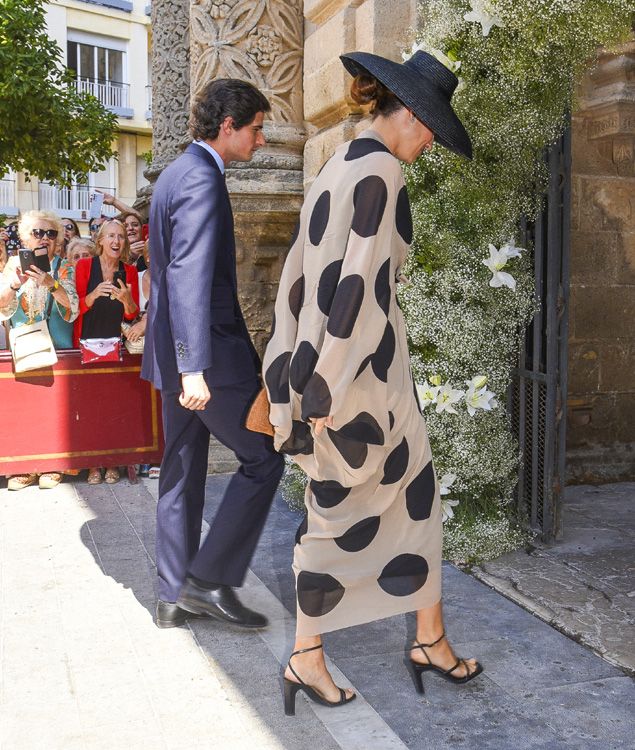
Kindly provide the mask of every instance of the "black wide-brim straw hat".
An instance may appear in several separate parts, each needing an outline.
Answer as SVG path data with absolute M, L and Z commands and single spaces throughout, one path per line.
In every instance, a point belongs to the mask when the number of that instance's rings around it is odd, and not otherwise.
M 422 122 L 434 133 L 435 140 L 448 149 L 469 159 L 472 159 L 472 145 L 469 135 L 451 105 L 451 99 L 458 83 L 458 78 L 454 74 L 433 56 L 423 51 L 417 51 L 410 59 L 403 63 L 398 63 L 374 54 L 362 52 L 352 52 L 339 56 L 349 73 L 354 76 L 367 73 L 373 76 L 387 88 Z

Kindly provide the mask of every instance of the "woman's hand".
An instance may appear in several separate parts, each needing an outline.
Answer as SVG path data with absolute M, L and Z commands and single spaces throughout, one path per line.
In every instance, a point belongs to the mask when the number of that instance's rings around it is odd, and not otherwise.
M 118 279 L 118 286 L 113 286 L 112 297 L 123 303 L 125 314 L 131 316 L 138 308 L 136 302 L 135 302 L 131 292 L 131 286 L 126 284 L 120 279 Z
M 316 437 L 319 437 L 325 427 L 333 428 L 333 416 L 327 416 L 329 417 L 315 418 L 310 418 L 309 421 L 313 424 Z
M 43 271 L 34 265 L 31 265 L 29 269 L 25 271 L 24 276 L 25 280 L 29 279 L 29 278 L 33 280 L 37 286 L 42 286 L 51 289 L 55 286 L 55 281 L 51 275 L 47 272 Z
M 100 192 L 103 196 L 103 203 L 107 205 L 114 205 L 115 196 L 101 189 L 95 188 L 95 192 Z
M 146 325 L 146 316 L 143 316 L 138 322 L 128 328 L 123 334 L 128 340 L 132 342 L 136 342 L 145 335 Z
M 135 260 L 142 255 L 145 244 L 143 241 L 137 241 L 130 244 L 130 255 L 131 259 Z
M 96 288 L 86 295 L 85 301 L 88 307 L 92 307 L 97 298 L 104 297 L 109 297 L 114 294 L 115 288 L 111 282 L 103 281 L 95 287 Z

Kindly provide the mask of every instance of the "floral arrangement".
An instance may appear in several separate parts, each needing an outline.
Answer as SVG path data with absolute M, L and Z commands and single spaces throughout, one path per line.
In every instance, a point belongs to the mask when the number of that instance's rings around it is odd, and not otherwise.
M 516 247 L 519 217 L 534 218 L 541 208 L 538 196 L 547 176 L 539 153 L 561 135 L 573 106 L 575 86 L 600 46 L 612 47 L 627 39 L 632 28 L 632 0 L 428 0 L 419 6 L 420 29 L 413 48 L 403 53 L 405 60 L 419 48 L 431 53 L 460 78 L 452 102 L 473 140 L 474 157 L 471 163 L 438 146 L 406 170 L 416 238 L 406 273 L 412 282 L 399 293 L 407 323 L 413 372 L 427 424 L 441 490 L 445 558 L 468 564 L 489 559 L 522 545 L 529 537 L 512 503 L 521 458 L 511 430 L 505 407 L 511 372 L 534 311 L 531 248 Z M 281 488 L 291 507 L 301 508 L 306 477 L 290 463 Z
M 528 537 L 512 501 L 521 456 L 511 431 L 505 407 L 511 372 L 534 310 L 531 248 L 516 247 L 516 232 L 521 215 L 533 219 L 541 208 L 536 198 L 546 177 L 539 154 L 561 135 L 574 102 L 575 86 L 600 46 L 612 47 L 628 38 L 632 25 L 632 2 L 625 0 L 430 0 L 420 5 L 420 33 L 405 59 L 418 48 L 430 52 L 460 78 L 452 102 L 472 138 L 475 156 L 470 163 L 439 147 L 406 170 L 416 236 L 408 273 L 413 283 L 400 294 L 410 338 L 412 365 L 440 479 L 444 523 L 444 557 L 466 563 L 489 559 L 521 545 Z

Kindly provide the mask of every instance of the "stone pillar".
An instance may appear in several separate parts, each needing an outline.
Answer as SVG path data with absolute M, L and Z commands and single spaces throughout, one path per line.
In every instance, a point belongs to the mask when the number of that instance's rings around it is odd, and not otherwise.
M 152 186 L 165 166 L 178 156 L 183 145 L 189 141 L 188 126 L 190 94 L 190 62 L 189 29 L 190 0 L 152 0 L 152 26 L 153 32 L 152 55 L 152 81 L 153 101 L 152 124 L 152 163 L 144 173 L 151 185 L 140 190 L 134 207 L 147 214 L 152 191 Z
M 582 84 L 578 110 L 573 117 L 572 212 L 567 460 L 569 478 L 574 481 L 611 481 L 635 478 L 635 85 L 635 41 L 627 44 L 619 54 L 602 54 Z
M 351 100 L 349 94 L 351 78 L 339 60 L 339 54 L 354 51 L 372 52 L 400 62 L 403 50 L 411 46 L 417 21 L 417 0 L 404 0 L 398 3 L 393 0 L 304 0 L 305 27 L 304 98 L 305 117 L 312 127 L 305 151 L 305 180 L 308 185 L 319 171 L 322 165 L 342 142 L 353 138 L 368 125 L 363 110 Z
M 288 246 L 302 202 L 302 150 L 304 143 L 302 96 L 303 29 L 301 0 L 190 0 L 191 97 L 195 96 L 204 85 L 215 78 L 230 77 L 250 81 L 266 95 L 273 108 L 263 128 L 268 146 L 258 151 L 251 162 L 233 164 L 226 174 L 234 212 L 236 229 L 239 295 L 246 321 L 257 348 L 261 354 L 268 339 L 277 285 Z

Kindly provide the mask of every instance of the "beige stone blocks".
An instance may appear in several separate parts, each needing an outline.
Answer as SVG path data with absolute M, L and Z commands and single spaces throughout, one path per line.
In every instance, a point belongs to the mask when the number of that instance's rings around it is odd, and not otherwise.
M 305 118 L 314 128 L 305 150 L 305 184 L 309 184 L 339 144 L 353 137 L 359 130 L 364 111 L 352 101 L 349 94 L 351 79 L 338 58 L 343 53 L 353 51 L 368 51 L 399 61 L 402 50 L 410 45 L 416 21 L 416 0 L 305 0 L 304 11 L 307 22 L 306 30 L 304 70 L 304 104 Z

